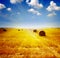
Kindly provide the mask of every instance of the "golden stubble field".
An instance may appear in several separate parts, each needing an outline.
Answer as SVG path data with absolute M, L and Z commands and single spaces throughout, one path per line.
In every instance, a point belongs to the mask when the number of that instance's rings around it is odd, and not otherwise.
M 0 58 L 60 58 L 60 28 L 50 28 L 40 29 L 36 29 L 38 30 L 34 32 L 33 29 L 19 29 L 15 28 L 17 29 L 13 28 L 5 28 L 5 29 L 4 31 L 2 27 L 2 30 L 0 27 Z M 45 31 L 46 35 L 47 36 L 40 36 L 39 33 L 41 30 Z

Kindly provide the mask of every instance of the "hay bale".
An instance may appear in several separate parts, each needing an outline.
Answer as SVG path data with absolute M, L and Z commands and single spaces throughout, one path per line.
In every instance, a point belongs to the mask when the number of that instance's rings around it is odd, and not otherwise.
M 7 31 L 4 27 L 3 30 L 3 31 Z
M 37 32 L 36 28 L 34 31 L 33 29 L 33 32 Z
M 4 28 L 0 28 L 0 33 L 1 33 L 8 31 Z
M 20 29 L 17 30 L 20 31 Z
M 46 36 L 46 35 L 45 31 L 40 31 L 39 34 L 39 36 Z

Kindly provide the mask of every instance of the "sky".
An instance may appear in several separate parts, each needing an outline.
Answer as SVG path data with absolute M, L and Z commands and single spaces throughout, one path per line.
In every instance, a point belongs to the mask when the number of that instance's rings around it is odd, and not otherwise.
M 5 27 L 20 28 L 38 28 L 53 27 L 60 27 L 60 0 L 0 0 L 0 27 Z

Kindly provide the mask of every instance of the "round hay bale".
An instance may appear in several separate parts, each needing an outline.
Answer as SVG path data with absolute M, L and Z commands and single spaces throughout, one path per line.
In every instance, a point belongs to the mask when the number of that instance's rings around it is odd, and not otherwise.
M 37 32 L 36 28 L 34 31 L 33 29 L 33 32 Z
M 4 27 L 3 30 L 3 31 L 7 31 Z
M 1 33 L 8 31 L 4 28 L 0 28 L 0 33 Z
M 17 30 L 20 31 L 20 29 Z
M 40 31 L 39 34 L 39 36 L 46 36 L 46 35 L 45 31 Z

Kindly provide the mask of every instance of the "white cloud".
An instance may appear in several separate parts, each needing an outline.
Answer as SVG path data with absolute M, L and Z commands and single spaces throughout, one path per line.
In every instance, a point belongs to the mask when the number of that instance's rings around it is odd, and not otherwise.
M 27 4 L 29 1 L 30 0 L 26 0 Z
M 32 8 L 27 11 L 37 15 L 41 15 L 41 13 Z
M 60 7 L 56 5 L 57 4 L 53 1 L 51 1 L 49 6 L 47 8 L 48 11 L 55 11 L 60 10 Z
M 54 12 L 51 13 L 46 16 L 51 17 L 56 16 L 56 13 Z
M 11 8 L 7 8 L 7 11 L 11 11 L 12 9 Z
M 0 10 L 4 9 L 5 8 L 7 7 L 3 4 L 1 2 L 0 5 Z
M 34 7 L 39 8 L 43 8 L 43 5 L 38 3 L 40 2 L 37 0 L 31 0 L 31 2 L 28 1 L 30 0 L 26 0 L 27 4 Z
M 17 3 L 24 1 L 22 0 L 10 0 L 10 3 L 14 4 Z
M 17 12 L 18 16 L 20 13 L 21 12 Z

